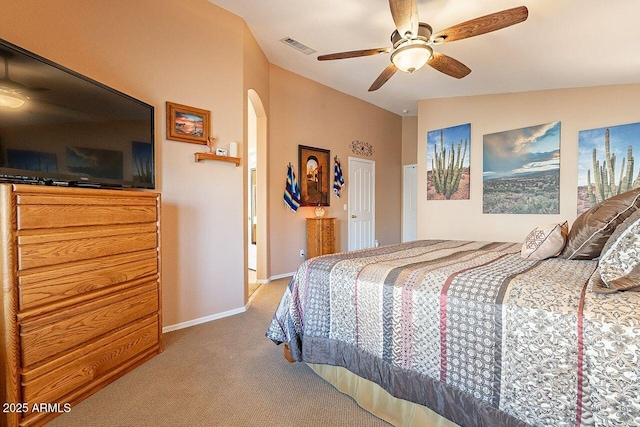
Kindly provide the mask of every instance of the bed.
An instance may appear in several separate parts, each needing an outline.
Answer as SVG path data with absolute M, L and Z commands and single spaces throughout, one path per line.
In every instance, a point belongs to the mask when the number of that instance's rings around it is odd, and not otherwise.
M 292 278 L 268 328 L 267 338 L 287 345 L 294 360 L 321 366 L 341 367 L 363 379 L 375 383 L 392 396 L 423 406 L 462 426 L 500 426 L 545 425 L 549 426 L 640 425 L 640 299 L 637 260 L 640 243 L 640 189 L 629 212 L 619 207 L 605 218 L 606 228 L 597 223 L 599 244 L 578 219 L 567 234 L 566 224 L 553 227 L 553 233 L 562 240 L 559 256 L 524 256 L 526 243 L 425 240 L 318 257 L 304 262 Z M 544 228 L 542 241 L 552 240 L 550 228 Z M 605 265 L 618 270 L 614 281 Z M 574 256 L 587 248 L 592 254 Z

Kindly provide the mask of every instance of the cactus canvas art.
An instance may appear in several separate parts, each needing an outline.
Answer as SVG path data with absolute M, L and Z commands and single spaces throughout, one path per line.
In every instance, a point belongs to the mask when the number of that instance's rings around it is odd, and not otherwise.
M 427 132 L 427 200 L 468 200 L 470 196 L 470 123 Z
M 560 146 L 560 121 L 546 124 L 483 135 L 483 213 L 490 214 L 559 214 Z
M 579 149 L 578 154 L 578 192 L 577 213 L 581 214 L 596 204 L 604 200 L 632 189 L 640 187 L 640 165 L 635 164 L 634 154 L 640 152 L 640 123 L 628 124 L 580 131 L 578 138 Z

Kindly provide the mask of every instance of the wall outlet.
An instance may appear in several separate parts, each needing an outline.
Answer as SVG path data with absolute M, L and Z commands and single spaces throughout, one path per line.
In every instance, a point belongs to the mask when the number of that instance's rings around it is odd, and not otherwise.
M 303 249 L 301 249 L 300 252 L 300 257 L 304 258 L 305 257 L 305 253 Z

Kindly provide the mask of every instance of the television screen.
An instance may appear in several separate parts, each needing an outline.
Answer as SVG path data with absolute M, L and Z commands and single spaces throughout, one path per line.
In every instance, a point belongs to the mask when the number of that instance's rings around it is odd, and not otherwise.
M 155 188 L 154 159 L 154 110 L 152 106 L 0 39 L 0 181 L 7 182 L 96 187 Z

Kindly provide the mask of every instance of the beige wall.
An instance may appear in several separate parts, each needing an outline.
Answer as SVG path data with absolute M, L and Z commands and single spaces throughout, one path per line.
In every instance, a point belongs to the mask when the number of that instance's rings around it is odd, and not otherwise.
M 269 255 L 268 249 L 269 233 L 268 226 L 269 212 L 267 208 L 269 171 L 268 166 L 269 147 L 268 134 L 268 125 L 270 114 L 270 86 L 269 82 L 270 64 L 249 29 L 245 24 L 244 35 L 244 57 L 243 66 L 244 88 L 244 117 L 248 119 L 248 110 L 249 96 L 251 96 L 253 106 L 256 110 L 257 120 L 255 132 L 257 140 L 256 146 L 257 156 L 256 160 L 257 188 L 257 255 L 257 280 L 262 283 L 266 282 L 270 276 Z M 247 144 L 243 144 L 242 155 L 243 159 L 248 159 Z M 245 247 L 250 239 L 248 228 L 245 226 Z M 248 207 L 245 203 L 243 218 L 249 219 Z M 247 177 L 244 188 L 245 196 L 249 191 L 249 182 Z M 248 129 L 245 125 L 244 142 L 249 140 Z M 246 169 L 249 165 L 245 161 L 245 176 L 248 172 Z M 245 276 L 245 282 L 249 278 Z
M 567 220 L 571 223 L 576 218 L 578 131 L 639 121 L 637 103 L 640 96 L 640 84 L 568 89 L 427 100 L 419 101 L 418 162 L 419 167 L 418 184 L 418 238 L 464 239 L 521 242 L 535 226 Z M 482 215 L 482 143 L 484 134 L 547 123 L 561 120 L 560 165 L 560 215 Z M 428 131 L 471 122 L 471 195 L 468 201 L 428 201 L 422 195 L 426 195 L 426 135 Z
M 402 165 L 406 165 L 417 164 L 417 145 L 416 141 L 418 141 L 418 116 L 404 116 L 402 119 Z
M 246 97 L 246 85 L 252 83 L 268 101 L 268 77 L 260 76 L 268 69 L 256 48 L 246 51 L 254 42 L 248 41 L 245 21 L 204 0 L 190 0 L 186 14 L 184 3 L 171 0 L 120 0 L 104 1 L 62 0 L 51 2 L 36 0 L 0 0 L 0 37 L 155 106 L 155 121 L 157 190 L 162 193 L 162 250 L 163 322 L 166 326 L 214 315 L 236 311 L 244 306 L 244 247 L 245 225 L 243 218 L 244 167 L 213 161 L 194 163 L 194 152 L 207 149 L 201 145 L 165 140 L 165 102 L 170 101 L 210 110 L 212 118 L 211 130 L 225 148 L 229 141 L 243 141 Z M 252 58 L 252 64 L 261 68 L 243 81 L 243 62 Z
M 293 272 L 303 260 L 299 255 L 299 250 L 305 248 L 305 218 L 314 216 L 313 207 L 302 207 L 294 214 L 285 207 L 282 199 L 286 177 L 287 163 L 292 162 L 298 177 L 298 144 L 330 150 L 331 160 L 336 154 L 340 160 L 344 176 L 348 177 L 348 156 L 356 157 L 348 146 L 354 140 L 365 141 L 372 145 L 376 153 L 367 159 L 375 161 L 376 185 L 376 237 L 381 245 L 399 242 L 401 237 L 401 189 L 402 117 L 272 65 L 271 70 L 271 84 L 270 155 L 269 164 L 270 176 L 269 191 L 271 275 L 276 276 Z M 347 211 L 342 209 L 347 202 L 348 181 L 340 199 L 332 195 L 325 216 L 336 217 L 336 243 L 338 251 L 348 250 Z

